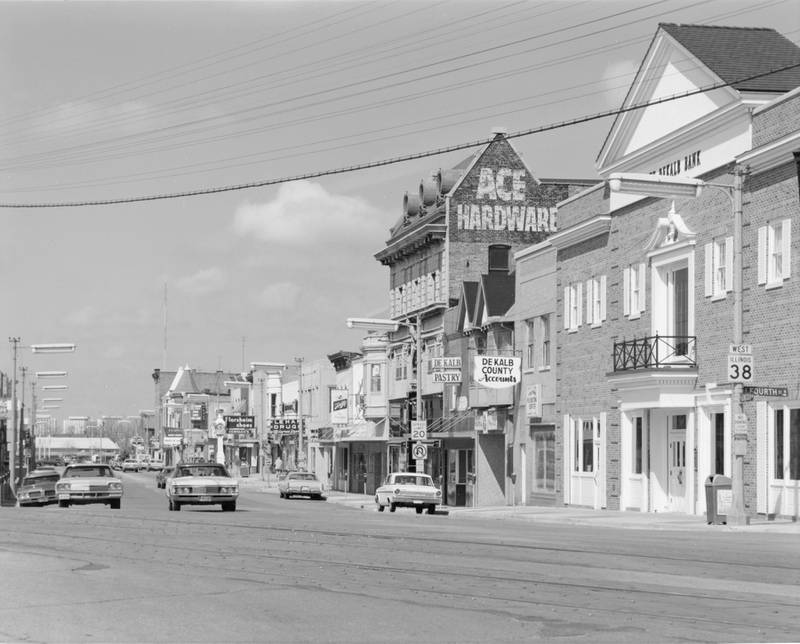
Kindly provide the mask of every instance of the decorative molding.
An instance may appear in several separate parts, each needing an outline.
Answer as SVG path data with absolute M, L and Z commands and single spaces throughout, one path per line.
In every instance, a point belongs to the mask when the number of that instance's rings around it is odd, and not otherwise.
M 800 151 L 800 132 L 793 132 L 777 140 L 751 150 L 736 157 L 737 164 L 748 166 L 751 173 L 757 173 L 769 170 L 794 160 L 794 153 Z
M 553 234 L 548 239 L 551 244 L 559 250 L 561 250 L 606 233 L 610 230 L 611 215 L 598 215 L 593 218 L 572 226 L 569 228 Z

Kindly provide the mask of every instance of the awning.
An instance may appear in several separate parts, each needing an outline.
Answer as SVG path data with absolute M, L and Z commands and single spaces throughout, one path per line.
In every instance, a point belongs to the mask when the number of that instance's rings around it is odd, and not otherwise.
M 388 425 L 386 418 L 376 421 L 364 421 L 349 425 L 342 429 L 339 441 L 344 442 L 384 441 L 389 438 Z

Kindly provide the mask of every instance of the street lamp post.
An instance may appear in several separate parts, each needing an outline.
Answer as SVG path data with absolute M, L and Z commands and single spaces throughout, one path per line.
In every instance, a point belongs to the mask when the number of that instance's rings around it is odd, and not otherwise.
M 727 195 L 731 203 L 733 223 L 733 344 L 741 346 L 743 339 L 742 229 L 743 218 L 742 195 L 746 170 L 738 164 L 733 168 L 733 184 L 725 184 L 709 182 L 698 179 L 682 177 L 672 177 L 635 173 L 612 173 L 609 178 L 609 188 L 614 192 L 659 197 L 677 197 L 698 198 L 705 187 L 719 189 Z M 747 434 L 733 431 L 734 458 L 731 478 L 732 496 L 731 508 L 727 516 L 728 523 L 735 525 L 749 524 L 744 505 L 744 458 L 746 450 Z M 732 418 L 744 418 L 742 399 L 742 382 L 734 382 L 732 394 Z
M 297 410 L 298 420 L 298 454 L 299 460 L 298 465 L 298 469 L 305 470 L 307 461 L 303 440 L 304 436 L 303 408 L 302 404 L 303 382 L 303 367 L 304 357 L 298 357 L 294 359 L 298 366 L 298 406 Z
M 40 354 L 74 352 L 76 347 L 75 343 L 57 343 L 22 345 L 20 337 L 9 337 L 9 341 L 12 345 L 12 360 L 13 364 L 12 385 L 12 421 L 8 439 L 10 447 L 9 452 L 9 482 L 12 492 L 16 494 L 17 467 L 21 465 L 22 455 L 17 459 L 16 455 L 18 444 L 21 449 L 22 442 L 21 420 L 18 416 L 17 401 L 17 356 L 19 348 L 30 348 L 32 352 Z M 57 373 L 66 375 L 66 371 Z M 24 396 L 24 385 L 23 387 L 23 398 Z

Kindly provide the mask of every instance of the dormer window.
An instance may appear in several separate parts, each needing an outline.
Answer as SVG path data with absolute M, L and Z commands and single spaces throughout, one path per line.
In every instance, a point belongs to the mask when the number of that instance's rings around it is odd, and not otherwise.
M 490 245 L 488 251 L 488 271 L 501 271 L 508 272 L 509 268 L 510 246 L 506 245 Z

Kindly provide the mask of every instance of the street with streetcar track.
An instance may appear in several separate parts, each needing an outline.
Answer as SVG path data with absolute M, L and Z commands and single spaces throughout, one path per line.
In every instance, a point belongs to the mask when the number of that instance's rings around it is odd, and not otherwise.
M 262 641 L 361 642 L 384 641 L 456 642 L 539 641 L 673 642 L 678 641 L 793 641 L 798 639 L 797 614 L 800 607 L 800 555 L 796 534 L 628 529 L 476 518 L 466 521 L 446 514 L 418 515 L 408 508 L 392 514 L 364 511 L 329 502 L 300 499 L 286 501 L 257 489 L 242 488 L 237 512 L 223 512 L 217 507 L 193 507 L 170 513 L 163 490 L 156 488 L 153 473 L 124 474 L 125 494 L 120 511 L 100 506 L 1 509 L 0 554 L 0 640 L 7 642 L 237 642 Z

